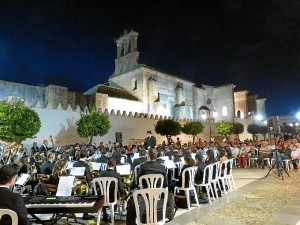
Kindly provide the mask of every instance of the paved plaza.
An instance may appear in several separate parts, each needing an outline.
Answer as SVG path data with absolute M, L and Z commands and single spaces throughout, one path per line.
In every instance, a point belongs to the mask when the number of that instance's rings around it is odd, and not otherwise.
M 247 169 L 234 169 L 233 173 L 237 187 L 237 189 L 212 202 L 212 204 L 201 204 L 199 208 L 194 207 L 189 210 L 185 209 L 181 209 L 177 210 L 175 217 L 172 221 L 166 224 L 175 225 L 187 224 L 191 225 L 202 224 L 213 225 L 217 224 L 228 225 L 251 225 L 268 224 L 273 225 L 294 224 L 300 224 L 300 209 L 299 205 L 300 193 L 300 172 L 296 171 L 289 171 L 291 177 L 289 177 L 283 172 L 284 181 L 272 172 L 265 179 L 268 169 L 263 170 L 258 168 L 251 168 Z M 126 225 L 125 217 L 120 221 L 117 215 L 115 222 L 116 225 Z M 92 221 L 86 221 L 78 220 L 83 224 L 96 224 Z M 67 224 L 64 219 L 57 224 Z M 105 224 L 103 221 L 101 224 Z M 77 216 L 80 217 L 79 213 Z

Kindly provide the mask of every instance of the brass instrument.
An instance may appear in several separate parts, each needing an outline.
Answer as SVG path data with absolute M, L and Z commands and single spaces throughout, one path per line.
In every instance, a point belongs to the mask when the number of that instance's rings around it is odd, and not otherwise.
M 81 196 L 88 195 L 89 190 L 89 186 L 87 181 L 85 177 L 85 176 L 81 177 L 76 177 L 75 179 L 73 191 L 74 196 Z
M 122 180 L 124 187 L 124 193 L 122 197 L 121 195 L 121 200 L 124 201 L 128 199 L 131 194 L 131 191 L 132 185 L 134 181 L 134 176 L 135 176 L 133 171 L 131 171 L 130 175 L 126 176 L 124 176 L 123 175 Z

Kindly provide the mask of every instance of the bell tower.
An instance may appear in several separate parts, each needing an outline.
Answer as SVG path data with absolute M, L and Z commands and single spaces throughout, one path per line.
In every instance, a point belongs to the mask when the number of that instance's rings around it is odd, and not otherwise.
M 118 38 L 115 42 L 117 46 L 117 57 L 115 60 L 115 68 L 114 75 L 112 76 L 116 76 L 121 73 L 129 70 L 134 68 L 138 63 L 139 56 L 139 52 L 137 50 L 137 41 L 138 33 L 132 30 L 131 31 L 125 30 L 123 35 Z

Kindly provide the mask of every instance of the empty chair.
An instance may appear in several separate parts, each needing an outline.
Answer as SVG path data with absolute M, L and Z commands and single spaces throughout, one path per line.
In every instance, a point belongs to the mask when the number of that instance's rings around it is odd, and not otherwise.
M 11 217 L 11 224 L 14 225 L 18 225 L 18 217 L 17 213 L 9 209 L 0 209 L 0 221 L 2 217 L 2 216 L 7 215 Z
M 140 177 L 139 178 L 139 184 L 141 189 L 148 188 L 161 188 L 163 187 L 164 177 L 162 174 L 147 174 L 149 175 L 144 175 Z
M 193 191 L 195 198 L 197 206 L 198 208 L 199 206 L 198 199 L 196 190 L 194 184 L 195 186 L 195 175 L 197 171 L 198 167 L 196 166 L 192 166 L 194 167 L 189 167 L 183 170 L 182 173 L 182 186 L 180 187 L 176 186 L 174 190 L 174 193 L 176 193 L 180 191 L 181 190 L 185 192 L 186 196 L 188 209 L 190 209 L 191 204 L 190 199 L 190 191 Z M 189 176 L 189 181 L 187 185 L 186 182 L 185 176 Z
M 214 194 L 212 190 L 211 180 L 212 174 L 212 167 L 213 166 L 209 165 L 204 168 L 203 177 L 201 183 L 195 183 L 195 185 L 198 191 L 198 193 L 200 192 L 200 188 L 203 187 L 207 188 L 206 189 L 207 196 L 210 204 L 211 204 L 211 199 L 210 195 L 211 193 L 214 199 Z
M 220 162 L 216 162 L 209 165 L 212 167 L 212 172 L 211 170 L 212 175 L 211 179 L 212 187 L 214 190 L 215 195 L 214 197 L 218 198 L 218 188 L 220 187 L 219 176 L 219 170 Z
M 162 188 L 155 188 L 153 189 L 143 189 L 135 191 L 133 195 L 134 205 L 135 203 L 136 215 L 137 215 L 136 220 L 137 225 L 145 224 L 150 225 L 165 224 L 166 216 L 166 208 L 167 204 L 168 192 L 166 189 Z M 159 205 L 162 206 L 162 217 L 160 221 L 158 217 L 157 210 Z M 145 205 L 145 216 L 143 215 L 144 211 L 139 208 L 144 204 Z
M 119 203 L 118 202 L 117 189 L 118 191 L 118 182 L 117 178 L 111 177 L 97 177 L 99 178 L 94 178 L 92 181 L 93 188 L 95 193 L 99 194 L 104 195 L 104 205 L 102 206 L 106 206 L 110 207 L 111 213 L 111 223 L 114 224 L 114 206 Z M 113 196 L 110 196 L 110 188 L 113 183 L 114 185 Z M 102 209 L 101 207 L 99 214 L 98 215 L 97 224 L 100 224 L 100 220 Z M 119 208 L 118 206 L 119 211 L 120 219 L 121 217 L 120 206 Z
M 233 166 L 233 162 L 234 164 L 235 159 L 230 159 L 228 160 L 229 162 L 229 166 L 227 168 L 227 172 L 225 177 L 227 180 L 228 186 L 230 191 L 233 191 L 231 190 L 236 189 L 236 187 L 234 179 L 232 172 Z
M 229 165 L 230 167 L 229 162 L 230 164 L 229 160 L 224 160 L 226 161 L 221 162 L 219 166 L 219 170 L 218 177 L 219 182 L 222 187 L 225 194 L 227 193 L 226 186 L 226 184 L 229 189 L 230 190 L 227 178 L 226 177 L 227 172 Z

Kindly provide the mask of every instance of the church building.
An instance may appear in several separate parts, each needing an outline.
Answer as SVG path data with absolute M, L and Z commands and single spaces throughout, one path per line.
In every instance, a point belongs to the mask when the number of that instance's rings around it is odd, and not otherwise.
M 124 34 L 116 40 L 117 50 L 117 56 L 115 60 L 115 68 L 114 72 L 109 78 L 109 87 L 101 85 L 97 85 L 84 94 L 91 96 L 97 94 L 102 97 L 91 99 L 107 99 L 106 107 L 110 110 L 130 111 L 152 115 L 161 115 L 165 117 L 171 117 L 181 119 L 183 118 L 196 120 L 201 119 L 201 115 L 206 114 L 206 118 L 213 115 L 218 115 L 214 121 L 229 121 L 233 122 L 235 116 L 234 103 L 234 91 L 235 85 L 229 84 L 216 87 L 197 83 L 143 64 L 139 64 L 139 53 L 137 47 L 138 32 L 125 30 Z M 115 95 L 119 92 L 123 92 L 127 92 L 127 99 L 124 104 L 120 104 L 120 98 L 117 102 L 112 99 L 108 99 L 102 94 Z M 103 103 L 101 106 L 96 101 L 95 104 L 103 108 Z

